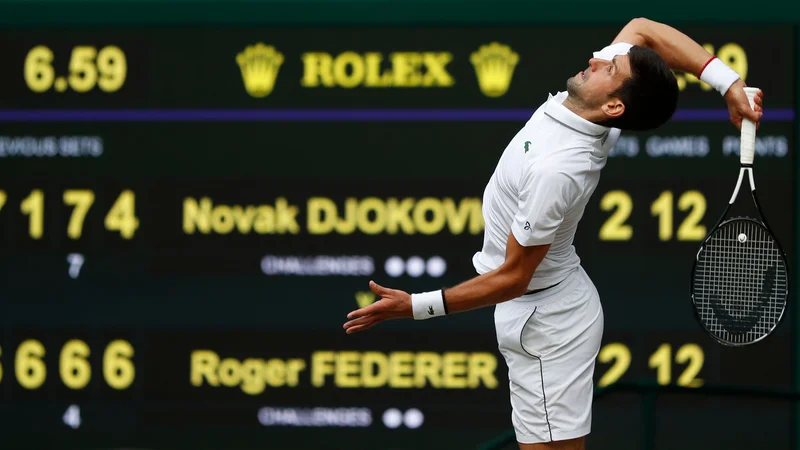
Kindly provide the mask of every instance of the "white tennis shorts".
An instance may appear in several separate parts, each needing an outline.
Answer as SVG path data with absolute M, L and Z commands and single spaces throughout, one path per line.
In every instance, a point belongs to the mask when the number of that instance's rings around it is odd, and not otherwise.
M 598 293 L 585 271 L 580 266 L 558 285 L 545 291 L 521 297 L 497 305 L 495 311 L 495 324 L 499 347 L 508 367 L 513 426 L 519 443 L 539 443 L 577 438 L 589 434 L 591 429 L 591 412 L 593 396 L 593 377 L 595 362 L 601 343 L 604 319 Z

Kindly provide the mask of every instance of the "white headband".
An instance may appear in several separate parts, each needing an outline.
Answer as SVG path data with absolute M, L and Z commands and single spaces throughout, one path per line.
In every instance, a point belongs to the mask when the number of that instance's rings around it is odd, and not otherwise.
M 629 50 L 633 45 L 627 43 L 621 42 L 607 46 L 600 51 L 594 52 L 593 53 L 594 58 L 610 61 L 612 60 L 614 56 L 620 55 L 624 55 L 628 54 Z

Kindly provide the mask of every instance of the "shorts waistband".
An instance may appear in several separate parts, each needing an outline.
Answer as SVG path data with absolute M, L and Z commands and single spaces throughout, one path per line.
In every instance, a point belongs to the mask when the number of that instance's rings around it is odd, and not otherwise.
M 581 281 L 583 272 L 582 268 L 580 266 L 571 272 L 561 281 L 545 288 L 529 291 L 524 294 L 520 297 L 511 301 L 526 302 L 535 302 L 540 303 L 550 299 L 572 289 Z
M 544 288 L 531 290 L 522 295 L 529 295 L 545 291 L 555 287 L 559 285 L 563 280 L 550 286 Z

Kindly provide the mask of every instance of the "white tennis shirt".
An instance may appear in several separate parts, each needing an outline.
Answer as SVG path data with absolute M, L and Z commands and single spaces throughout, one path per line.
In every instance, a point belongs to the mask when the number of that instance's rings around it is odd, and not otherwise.
M 579 221 L 599 181 L 600 171 L 605 165 L 608 153 L 619 137 L 620 130 L 591 123 L 570 111 L 562 104 L 568 92 L 561 92 L 550 97 L 533 115 L 506 147 L 484 192 L 482 209 L 485 225 L 483 249 L 474 255 L 473 264 L 478 273 L 482 274 L 498 268 L 505 260 L 506 245 L 510 232 L 522 246 L 552 244 L 546 256 L 536 270 L 528 286 L 529 290 L 544 288 L 560 282 L 581 263 L 572 244 Z

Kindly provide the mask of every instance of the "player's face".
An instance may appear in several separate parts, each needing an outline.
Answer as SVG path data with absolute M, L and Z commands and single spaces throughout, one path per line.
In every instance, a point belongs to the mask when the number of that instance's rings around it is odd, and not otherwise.
M 611 94 L 616 91 L 631 74 L 628 55 L 617 55 L 611 61 L 594 58 L 590 59 L 588 68 L 567 80 L 567 87 L 570 97 L 581 102 L 583 107 L 587 109 L 597 109 L 611 100 Z

